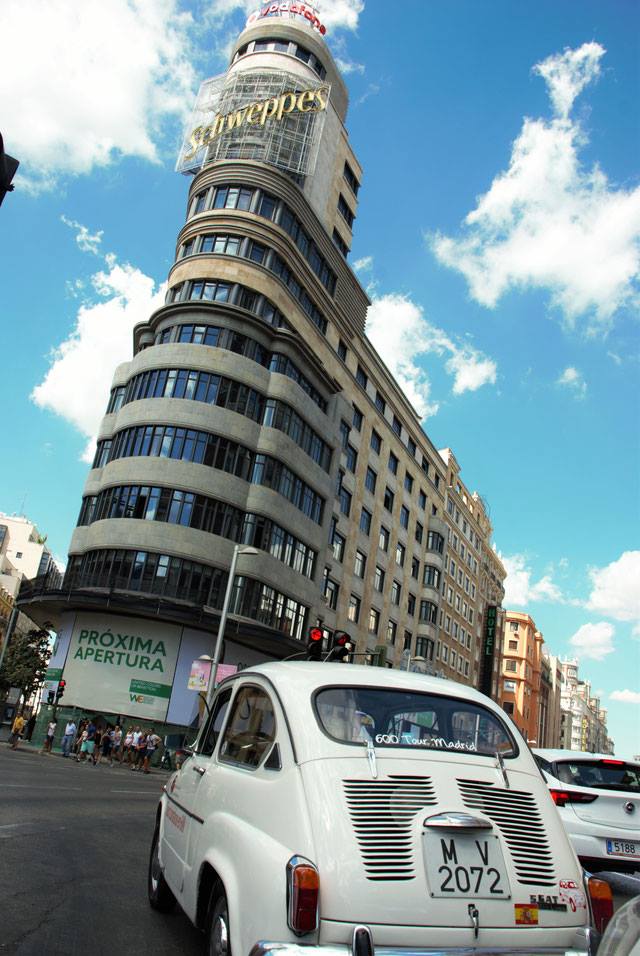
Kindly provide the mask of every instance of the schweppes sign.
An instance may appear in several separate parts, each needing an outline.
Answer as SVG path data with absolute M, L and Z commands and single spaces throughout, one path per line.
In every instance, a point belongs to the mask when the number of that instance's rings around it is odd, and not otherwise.
M 223 134 L 232 133 L 247 127 L 264 127 L 269 122 L 277 122 L 288 116 L 298 113 L 318 113 L 326 110 L 329 98 L 329 86 L 325 86 L 315 89 L 310 89 L 300 92 L 286 92 L 223 114 L 219 112 L 208 125 L 198 126 L 188 135 L 182 159 L 183 163 L 192 159 L 199 150 L 207 146 Z

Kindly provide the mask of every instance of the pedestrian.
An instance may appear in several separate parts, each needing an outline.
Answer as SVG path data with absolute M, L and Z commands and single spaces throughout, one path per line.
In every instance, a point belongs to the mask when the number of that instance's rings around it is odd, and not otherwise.
M 78 755 L 78 762 L 82 762 L 93 763 L 93 759 L 95 746 L 96 727 L 90 719 L 83 730 L 80 751 Z
M 146 774 L 150 773 L 149 766 L 151 760 L 155 752 L 161 741 L 161 739 L 155 732 L 155 728 L 152 727 L 146 739 L 146 744 L 145 755 L 143 759 L 143 772 Z
M 30 742 L 32 737 L 36 722 L 36 718 L 35 714 L 31 714 L 27 722 L 26 727 L 25 739 Z
M 17 750 L 19 742 L 23 732 L 25 724 L 24 718 L 20 713 L 15 718 L 12 725 L 11 734 L 9 740 L 10 749 Z
M 57 720 L 53 716 L 47 727 L 46 733 L 42 748 L 40 752 L 42 754 L 46 753 L 51 755 L 57 724 Z
M 142 769 L 146 755 L 147 733 L 143 731 L 138 734 L 138 742 L 135 748 L 136 752 L 135 757 L 135 762 L 131 769 L 134 770 L 138 770 Z
M 113 739 L 112 756 L 119 762 L 121 762 L 122 745 L 123 735 L 121 727 L 116 725 L 113 735 Z M 113 758 L 112 760 L 112 766 L 113 764 Z
M 113 767 L 113 728 L 106 726 L 102 734 L 100 744 L 100 755 L 97 762 L 100 763 L 109 760 L 109 765 Z
M 131 755 L 133 743 L 133 738 L 134 734 L 133 727 L 130 726 L 127 731 L 124 738 L 120 761 L 121 765 L 124 761 L 129 766 L 131 762 Z
M 61 744 L 63 757 L 69 757 L 76 735 L 77 728 L 73 718 L 67 722 Z
M 96 727 L 94 739 L 94 750 L 92 760 L 94 766 L 97 766 L 100 758 L 101 750 L 101 745 L 103 733 L 102 728 Z

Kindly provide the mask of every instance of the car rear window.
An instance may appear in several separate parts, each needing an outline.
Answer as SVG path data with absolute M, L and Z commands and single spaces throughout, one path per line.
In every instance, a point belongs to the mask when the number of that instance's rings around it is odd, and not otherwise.
M 314 703 L 320 725 L 330 737 L 344 743 L 355 744 L 372 743 L 375 747 L 418 748 L 476 754 L 514 756 L 518 753 L 517 747 L 507 728 L 498 717 L 483 707 L 464 700 L 444 696 L 379 688 L 351 687 L 342 686 L 322 689 L 316 693 Z
M 623 762 L 600 760 L 592 761 L 559 761 L 556 765 L 557 770 L 556 777 L 564 783 L 580 786 L 640 793 L 640 767 Z

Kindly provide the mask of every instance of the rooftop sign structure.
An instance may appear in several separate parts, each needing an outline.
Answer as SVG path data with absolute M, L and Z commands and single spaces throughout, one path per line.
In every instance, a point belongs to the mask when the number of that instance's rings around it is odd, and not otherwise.
M 309 4 L 293 2 L 289 0 L 282 2 L 276 2 L 268 4 L 251 13 L 247 20 L 247 27 L 265 17 L 276 17 L 293 19 L 303 18 L 322 35 L 326 35 L 326 28 L 320 21 L 317 9 Z
M 209 163 L 226 159 L 245 159 L 263 162 L 300 175 L 311 175 L 315 167 L 319 140 L 330 95 L 330 85 L 302 86 L 300 77 L 278 70 L 265 70 L 260 72 L 250 71 L 212 78 L 202 84 L 185 136 L 176 169 L 183 173 L 194 173 Z

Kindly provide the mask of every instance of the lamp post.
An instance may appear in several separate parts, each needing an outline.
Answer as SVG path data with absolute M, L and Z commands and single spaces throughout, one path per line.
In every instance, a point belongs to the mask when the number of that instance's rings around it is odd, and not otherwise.
M 207 704 L 210 704 L 215 688 L 215 679 L 217 668 L 219 662 L 228 611 L 235 575 L 237 559 L 239 555 L 256 555 L 260 553 L 257 549 L 250 547 L 242 547 L 238 544 L 235 544 L 232 558 L 229 570 L 228 580 L 221 614 L 211 667 L 211 672 L 207 694 Z

